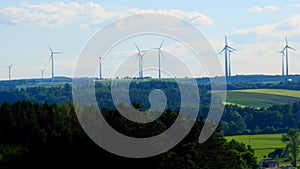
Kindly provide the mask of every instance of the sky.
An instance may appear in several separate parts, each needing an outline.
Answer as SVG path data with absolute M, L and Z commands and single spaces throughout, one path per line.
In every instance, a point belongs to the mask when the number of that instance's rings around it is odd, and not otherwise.
M 238 50 L 231 55 L 232 75 L 259 74 L 277 75 L 281 74 L 281 54 L 277 53 L 285 46 L 284 39 L 286 35 L 290 43 L 288 44 L 297 50 L 289 52 L 290 74 L 300 74 L 300 2 L 295 0 L 228 0 L 224 1 L 216 0 L 206 1 L 192 0 L 188 1 L 174 0 L 167 0 L 163 1 L 153 0 L 151 2 L 135 0 L 122 1 L 108 0 L 89 1 L 85 0 L 77 1 L 73 0 L 59 1 L 40 1 L 0 0 L 0 80 L 8 80 L 8 65 L 12 65 L 12 79 L 41 78 L 40 69 L 46 69 L 44 76 L 51 77 L 51 65 L 49 61 L 50 54 L 47 43 L 56 51 L 62 51 L 60 55 L 55 55 L 55 75 L 73 77 L 77 60 L 88 41 L 100 30 L 111 23 L 127 16 L 144 13 L 154 12 L 166 14 L 178 17 L 197 28 L 210 42 L 217 54 L 224 46 L 224 35 L 228 36 L 229 45 Z M 190 58 L 191 53 L 181 49 L 176 42 L 170 39 L 156 36 L 151 37 L 135 37 L 111 51 L 103 60 L 103 77 L 116 77 L 115 71 L 122 63 L 127 63 L 120 76 L 126 76 L 126 70 L 133 69 L 128 72 L 128 76 L 133 76 L 131 72 L 138 72 L 138 62 L 135 55 L 136 51 L 133 41 L 137 43 L 141 49 L 157 48 L 165 38 L 165 43 L 163 47 L 166 56 L 162 60 L 162 68 L 168 68 L 175 71 L 169 76 L 186 76 L 178 71 L 177 62 L 171 59 L 173 55 L 182 55 L 186 58 Z M 195 73 L 197 77 L 207 76 L 200 65 L 196 65 L 192 59 L 186 59 L 184 63 L 193 71 L 199 67 L 200 72 Z M 145 59 L 146 64 L 152 62 L 154 67 L 155 52 L 151 51 Z M 224 66 L 224 54 L 217 55 L 222 66 Z M 149 71 L 145 76 L 157 76 L 154 72 Z M 124 58 L 131 56 L 130 59 L 124 62 Z M 214 75 L 221 76 L 223 73 Z

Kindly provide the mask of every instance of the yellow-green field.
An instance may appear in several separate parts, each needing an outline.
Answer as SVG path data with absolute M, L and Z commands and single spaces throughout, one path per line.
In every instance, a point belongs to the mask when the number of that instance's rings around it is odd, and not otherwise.
M 252 89 L 248 90 L 231 90 L 227 91 L 227 98 L 225 104 L 233 104 L 243 106 L 248 106 L 260 108 L 261 107 L 269 107 L 275 104 L 285 104 L 300 101 L 300 91 L 296 90 L 292 90 L 272 89 Z M 218 94 L 218 91 L 215 91 L 216 94 Z
M 255 150 L 256 157 L 257 155 L 258 160 L 261 160 L 271 152 L 272 152 L 277 148 L 284 148 L 285 146 L 285 145 L 281 140 L 282 134 L 261 134 L 257 135 L 247 135 L 235 136 L 231 136 L 225 137 L 228 141 L 233 139 L 239 142 L 243 142 L 244 144 L 249 145 L 250 143 L 251 147 Z
M 298 98 L 300 98 L 300 91 L 298 90 L 292 90 L 276 89 L 248 89 L 246 90 L 231 90 L 234 91 L 238 92 L 253 93 L 258 93 L 267 94 L 283 96 L 288 96 Z

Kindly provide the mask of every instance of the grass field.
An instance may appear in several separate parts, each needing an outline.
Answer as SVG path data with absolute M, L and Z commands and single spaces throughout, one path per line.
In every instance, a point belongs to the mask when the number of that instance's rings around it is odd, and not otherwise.
M 291 103 L 295 102 L 300 101 L 300 91 L 292 90 L 269 89 L 268 89 L 253 89 L 249 90 L 235 90 L 227 91 L 227 95 L 226 104 L 234 104 L 243 106 L 247 106 L 258 107 L 258 108 L 263 107 L 269 107 L 275 104 L 282 104 Z M 218 93 L 218 91 L 215 92 Z
M 233 139 L 239 142 L 242 142 L 249 146 L 250 143 L 251 147 L 255 150 L 255 153 L 259 161 L 261 160 L 271 152 L 272 152 L 277 148 L 284 148 L 285 146 L 285 145 L 281 140 L 282 134 L 262 134 L 258 135 L 247 135 L 235 136 L 231 136 L 225 137 L 228 141 Z
M 234 90 L 232 91 L 247 93 L 258 93 L 267 94 L 283 96 L 288 96 L 298 98 L 300 98 L 300 91 L 298 90 L 292 90 L 276 89 L 250 89 L 246 90 Z

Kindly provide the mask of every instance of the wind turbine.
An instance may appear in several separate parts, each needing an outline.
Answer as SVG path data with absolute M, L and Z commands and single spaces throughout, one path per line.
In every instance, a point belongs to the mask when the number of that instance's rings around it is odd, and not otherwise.
M 146 53 L 146 51 L 145 50 L 141 51 L 137 44 L 135 42 L 134 44 L 138 51 L 137 55 L 139 60 L 139 78 L 142 79 L 143 79 L 143 57 Z
M 282 76 L 284 76 L 284 66 L 285 52 L 284 51 L 279 51 L 281 52 L 277 52 L 282 54 Z
M 228 45 L 227 37 L 225 34 L 225 47 L 218 53 L 221 54 L 224 50 L 225 56 L 225 75 L 226 79 L 227 79 L 229 75 L 228 68 L 228 59 L 229 51 L 235 51 L 237 50 L 233 48 Z
M 11 69 L 13 65 L 10 65 L 6 67 L 9 69 L 9 80 L 11 80 Z
M 99 56 L 99 75 L 101 81 L 102 79 L 102 61 L 103 57 Z
M 284 52 L 285 50 L 286 62 L 286 76 L 290 75 L 289 74 L 289 70 L 288 55 L 288 49 L 291 49 L 295 51 L 296 50 L 288 45 L 288 40 L 286 36 L 285 38 L 286 46 L 283 48 L 281 52 Z
M 158 78 L 161 78 L 161 55 L 163 55 L 162 51 L 161 50 L 162 47 L 165 41 L 164 39 L 158 48 L 154 48 L 152 49 L 157 49 L 158 51 L 158 68 L 159 66 Z
M 44 76 L 44 71 L 47 69 L 40 69 L 41 75 L 43 76 L 41 76 L 43 80 Z
M 55 54 L 59 54 L 63 52 L 61 52 L 53 51 L 49 44 L 47 44 L 49 48 L 50 52 L 49 62 L 51 58 L 52 70 L 52 81 L 54 81 L 54 56 Z

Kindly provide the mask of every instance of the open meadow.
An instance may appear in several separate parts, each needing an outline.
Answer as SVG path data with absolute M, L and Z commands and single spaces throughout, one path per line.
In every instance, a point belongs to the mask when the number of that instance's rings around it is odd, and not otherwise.
M 243 142 L 244 144 L 249 145 L 255 150 L 255 153 L 259 161 L 260 160 L 261 160 L 271 152 L 272 152 L 277 148 L 284 148 L 285 146 L 285 145 L 281 140 L 282 134 L 259 134 L 257 135 L 246 135 L 236 136 L 232 136 L 224 137 L 228 140 L 232 140 L 233 139 L 239 142 Z

